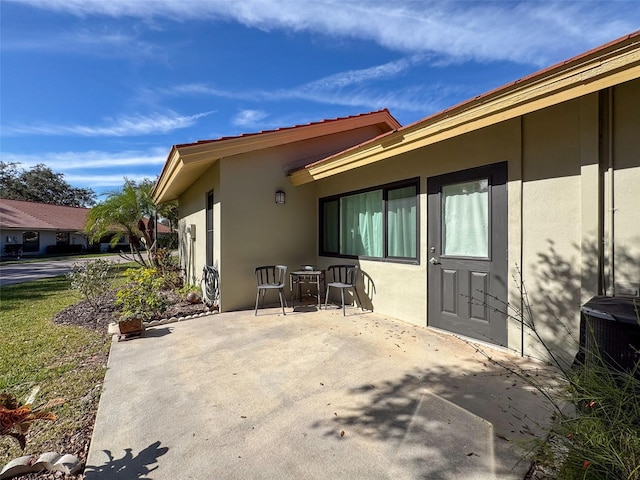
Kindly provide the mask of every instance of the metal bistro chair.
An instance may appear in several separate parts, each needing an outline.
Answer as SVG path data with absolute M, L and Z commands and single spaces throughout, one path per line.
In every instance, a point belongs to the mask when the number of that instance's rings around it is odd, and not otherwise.
M 257 317 L 258 303 L 262 294 L 262 302 L 264 302 L 264 297 L 267 290 L 277 290 L 279 295 L 280 301 L 282 307 L 283 315 L 286 315 L 285 306 L 287 306 L 284 291 L 286 281 L 287 267 L 283 265 L 260 266 L 255 269 L 257 281 L 257 293 L 255 309 L 255 314 Z
M 357 265 L 332 265 L 327 268 L 327 272 L 331 273 L 333 281 L 327 284 L 325 303 L 325 311 L 327 307 L 329 295 L 329 292 L 332 287 L 340 289 L 343 313 L 343 316 L 346 316 L 344 295 L 344 289 L 352 289 L 357 299 L 361 309 L 363 308 L 356 286 L 357 275 L 359 268 Z

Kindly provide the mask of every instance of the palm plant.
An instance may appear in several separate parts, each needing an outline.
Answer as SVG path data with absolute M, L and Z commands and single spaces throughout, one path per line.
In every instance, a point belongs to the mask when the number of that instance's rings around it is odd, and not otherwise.
M 155 223 L 154 219 L 158 212 L 151 198 L 151 194 L 154 184 L 151 180 L 145 179 L 138 184 L 134 181 L 125 178 L 125 184 L 121 190 L 111 192 L 104 201 L 99 203 L 90 210 L 85 228 L 90 240 L 95 242 L 109 233 L 113 234 L 110 245 L 116 245 L 123 237 L 127 236 L 129 240 L 131 258 L 137 263 L 146 267 L 155 267 L 153 256 L 149 256 L 145 259 L 141 253 L 143 243 L 149 252 L 154 248 L 155 238 Z

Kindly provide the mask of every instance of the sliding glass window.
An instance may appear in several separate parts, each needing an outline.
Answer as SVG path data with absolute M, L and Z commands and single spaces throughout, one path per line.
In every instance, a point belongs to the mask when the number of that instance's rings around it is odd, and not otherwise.
M 392 184 L 363 191 L 345 194 L 320 200 L 321 247 L 320 255 L 335 256 L 377 258 L 382 259 L 417 260 L 418 231 L 417 226 L 417 198 L 419 186 L 419 179 L 413 179 L 409 181 Z

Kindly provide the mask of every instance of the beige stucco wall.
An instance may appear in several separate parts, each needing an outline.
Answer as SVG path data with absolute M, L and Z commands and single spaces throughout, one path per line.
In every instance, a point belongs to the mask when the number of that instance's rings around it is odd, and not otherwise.
M 520 308 L 520 280 L 524 283 L 539 332 L 554 350 L 574 354 L 575 346 L 565 333 L 565 327 L 577 335 L 580 305 L 598 292 L 601 252 L 607 269 L 611 269 L 611 283 L 637 285 L 640 280 L 640 188 L 640 157 L 636 139 L 640 128 L 640 80 L 618 86 L 612 91 L 612 174 L 600 174 L 602 150 L 599 139 L 601 116 L 598 92 L 549 108 L 309 184 L 293 188 L 282 167 L 317 154 L 328 147 L 319 141 L 282 147 L 220 160 L 180 199 L 181 225 L 196 223 L 200 241 L 195 242 L 191 257 L 197 277 L 204 262 L 204 212 L 206 191 L 215 188 L 216 260 L 221 270 L 222 310 L 252 308 L 255 297 L 254 266 L 282 262 L 291 270 L 303 263 L 315 263 L 324 267 L 343 259 L 318 256 L 318 198 L 416 177 L 420 178 L 419 217 L 419 263 L 411 264 L 364 260 L 357 261 L 371 283 L 361 286 L 374 310 L 420 326 L 427 326 L 427 209 L 426 186 L 428 177 L 498 162 L 508 161 L 508 227 L 509 303 Z M 509 325 L 508 347 L 517 352 L 538 357 L 546 356 L 531 333 L 514 318 Z M 273 196 L 279 188 L 287 193 L 286 205 L 275 205 Z M 600 234 L 613 240 L 601 247 Z
M 314 263 L 317 258 L 317 198 L 315 184 L 294 188 L 286 175 L 286 170 L 326 156 L 380 134 L 377 127 L 369 126 L 329 136 L 324 136 L 218 160 L 179 198 L 180 211 L 179 234 L 181 263 L 191 284 L 199 282 L 206 255 L 206 192 L 214 189 L 214 263 L 220 271 L 220 310 L 225 311 L 253 308 L 256 294 L 255 266 L 284 263 L 292 272 L 304 264 Z M 284 205 L 275 204 L 275 193 L 278 189 L 286 192 L 286 201 Z M 192 239 L 186 231 L 186 226 L 196 225 L 196 240 Z M 274 294 L 267 302 L 277 300 Z
M 446 141 L 406 153 L 317 182 L 319 198 L 419 176 L 421 185 L 420 204 L 420 264 L 414 265 L 363 260 L 357 261 L 377 288 L 372 304 L 375 310 L 418 325 L 427 325 L 427 236 L 426 181 L 428 177 L 506 160 L 509 164 L 508 200 L 509 238 L 509 302 L 516 309 L 520 308 L 520 282 L 524 283 L 538 332 L 551 348 L 571 358 L 578 347 L 567 332 L 578 335 L 580 306 L 599 291 L 600 229 L 614 240 L 614 261 L 612 275 L 616 283 L 637 285 L 640 280 L 640 151 L 637 146 L 637 137 L 640 130 L 640 80 L 617 86 L 613 91 L 613 182 L 608 184 L 606 175 L 600 176 L 599 109 L 598 93 L 583 97 Z M 519 353 L 539 357 L 546 356 L 535 337 L 514 318 L 509 325 L 509 348 Z M 612 222 L 602 224 L 601 219 L 608 208 L 614 213 Z M 322 265 L 338 263 L 340 259 L 327 257 L 317 260 Z M 602 205 L 599 188 L 604 198 L 612 197 L 613 206 Z
M 221 261 L 221 305 L 224 310 L 234 310 L 252 307 L 256 297 L 256 280 L 253 272 L 256 266 L 282 264 L 288 266 L 290 272 L 304 263 L 312 263 L 316 253 L 315 186 L 311 184 L 298 188 L 291 187 L 281 166 L 300 154 L 299 145 L 264 150 L 254 154 L 221 160 L 222 190 L 221 232 L 222 236 L 220 255 Z M 275 204 L 275 193 L 278 189 L 286 192 L 286 204 Z M 278 300 L 274 292 L 270 301 Z
M 403 154 L 393 158 L 318 182 L 318 196 L 323 197 L 416 177 L 420 177 L 419 220 L 419 261 L 417 265 L 369 260 L 356 261 L 375 286 L 375 293 L 370 300 L 374 310 L 420 326 L 427 326 L 427 265 L 428 257 L 426 181 L 428 177 L 498 162 L 519 162 L 520 150 L 518 135 L 520 130 L 519 121 L 509 121 L 441 143 Z M 321 257 L 317 262 L 324 266 L 334 263 L 342 263 L 341 258 Z M 350 263 L 354 260 L 346 259 L 343 263 Z
M 610 275 L 604 286 L 609 295 L 615 292 L 608 283 L 637 286 L 640 281 L 640 157 L 636 138 L 640 130 L 640 81 L 633 81 L 614 88 L 611 95 L 612 112 L 603 111 L 602 117 L 612 116 L 611 140 L 612 170 L 599 178 L 599 111 L 598 94 L 594 94 L 526 116 L 523 120 L 523 205 L 522 226 L 523 278 L 541 335 L 555 351 L 565 351 L 569 359 L 577 349 L 575 336 L 578 332 L 580 306 L 598 293 L 599 271 L 601 267 Z M 523 352 L 536 356 L 544 356 L 535 340 L 527 334 Z M 603 169 L 608 167 L 608 145 L 603 145 L 602 152 Z M 613 246 L 613 263 L 606 253 Z M 604 237 L 604 253 L 600 236 Z
M 220 166 L 218 161 L 212 166 L 179 198 L 179 222 L 178 227 L 179 253 L 181 265 L 184 270 L 186 281 L 191 284 L 199 284 L 203 267 L 206 261 L 206 210 L 207 192 L 214 190 L 214 265 L 218 266 L 220 257 L 219 253 L 220 237 L 220 199 L 221 195 L 220 180 Z M 187 233 L 187 227 L 195 224 L 196 230 L 195 235 Z
M 574 101 L 527 115 L 523 120 L 522 252 L 522 279 L 528 294 L 528 302 L 533 313 L 531 320 L 535 320 L 539 334 L 556 349 L 569 347 L 570 339 L 566 338 L 566 330 L 562 327 L 568 324 L 571 331 L 577 332 L 581 294 L 581 197 L 580 101 Z M 524 352 L 539 357 L 545 356 L 529 330 L 525 330 Z M 597 129 L 597 109 L 595 108 L 595 125 Z M 597 100 L 597 95 L 589 100 Z M 591 126 L 593 122 L 584 121 Z M 597 197 L 597 190 L 592 193 Z
M 640 96 L 640 80 L 619 85 L 614 91 L 614 113 L 613 117 L 614 131 L 613 163 L 614 167 L 613 180 L 613 244 L 616 293 L 622 293 L 626 290 L 638 291 L 640 287 Z

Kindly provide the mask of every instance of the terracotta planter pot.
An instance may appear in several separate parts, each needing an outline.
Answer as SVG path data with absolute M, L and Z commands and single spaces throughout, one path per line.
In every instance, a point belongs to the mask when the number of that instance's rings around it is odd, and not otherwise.
M 119 320 L 118 324 L 120 331 L 120 333 L 124 335 L 129 334 L 139 333 L 145 330 L 144 329 L 143 320 L 140 318 L 132 318 L 134 319 L 123 320 Z

